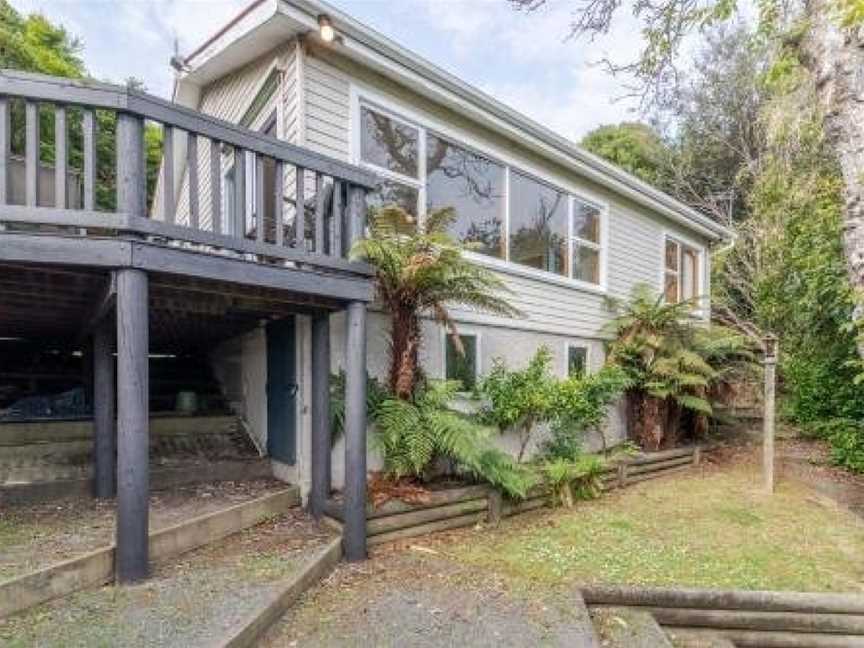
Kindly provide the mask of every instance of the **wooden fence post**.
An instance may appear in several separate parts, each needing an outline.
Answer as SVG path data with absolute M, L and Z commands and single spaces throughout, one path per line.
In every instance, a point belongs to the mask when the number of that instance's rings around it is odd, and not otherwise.
M 488 503 L 488 514 L 487 519 L 490 524 L 497 526 L 500 522 L 503 516 L 503 498 L 502 493 L 498 490 L 494 488 L 489 490 L 487 497 Z
M 619 488 L 625 487 L 627 482 L 627 462 L 623 461 L 617 465 L 617 470 L 618 484 Z
M 778 340 L 776 336 L 770 333 L 765 336 L 764 343 L 764 377 L 765 383 L 764 387 L 763 446 L 763 474 L 765 490 L 769 493 L 774 493 L 774 469 L 775 407 L 775 393 Z

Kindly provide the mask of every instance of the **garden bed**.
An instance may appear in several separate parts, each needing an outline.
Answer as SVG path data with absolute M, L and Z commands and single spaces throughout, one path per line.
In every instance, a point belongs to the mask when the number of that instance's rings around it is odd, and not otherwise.
M 497 524 L 501 519 L 552 505 L 553 498 L 549 488 L 542 486 L 532 489 L 524 500 L 510 500 L 488 485 L 456 485 L 451 487 L 430 490 L 422 503 L 410 503 L 398 500 L 390 500 L 376 507 L 367 505 L 367 530 L 368 544 L 373 545 L 483 523 Z M 700 445 L 666 451 L 620 458 L 603 470 L 601 481 L 604 490 L 619 488 L 687 469 L 699 463 L 703 451 Z M 340 526 L 344 520 L 342 502 L 339 498 L 327 501 L 325 512 L 335 526 Z

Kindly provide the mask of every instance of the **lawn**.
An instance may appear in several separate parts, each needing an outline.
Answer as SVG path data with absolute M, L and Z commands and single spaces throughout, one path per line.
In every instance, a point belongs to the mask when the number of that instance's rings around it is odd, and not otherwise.
M 478 535 L 450 547 L 448 553 L 456 560 L 495 571 L 509 578 L 531 584 L 620 583 L 647 585 L 814 591 L 864 592 L 864 522 L 857 516 L 807 489 L 803 484 L 782 480 L 776 493 L 770 498 L 757 490 L 758 476 L 752 464 L 738 463 L 644 483 L 574 507 L 507 523 L 504 530 L 488 535 Z

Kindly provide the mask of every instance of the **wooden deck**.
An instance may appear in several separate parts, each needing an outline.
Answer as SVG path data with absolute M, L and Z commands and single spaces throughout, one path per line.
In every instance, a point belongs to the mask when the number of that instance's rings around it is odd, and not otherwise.
M 346 557 L 359 560 L 367 554 L 362 509 L 365 503 L 365 326 L 367 305 L 373 298 L 372 270 L 365 264 L 348 258 L 348 251 L 365 229 L 365 193 L 375 187 L 376 176 L 363 169 L 125 87 L 2 70 L 0 74 L 0 338 L 21 338 L 68 349 L 93 348 L 94 483 L 97 496 L 117 496 L 117 579 L 124 583 L 148 575 L 148 358 L 152 353 L 209 349 L 266 321 L 301 314 L 312 315 L 313 502 L 323 502 L 329 489 L 329 314 L 346 310 L 346 490 L 347 494 Z M 160 127 L 163 141 L 159 181 L 153 205 L 147 205 L 146 128 Z M 116 147 L 108 156 L 97 125 L 109 123 Z M 227 170 L 231 170 L 231 191 L 223 191 Z

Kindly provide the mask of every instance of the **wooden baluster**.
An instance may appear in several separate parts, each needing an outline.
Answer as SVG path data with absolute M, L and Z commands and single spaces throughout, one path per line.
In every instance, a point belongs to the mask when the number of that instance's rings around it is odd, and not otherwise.
M 314 236 L 315 240 L 315 254 L 324 254 L 324 213 L 325 187 L 323 175 L 317 171 L 315 175 L 316 185 L 315 228 Z
M 222 182 L 221 159 L 221 142 L 214 140 L 210 140 L 210 167 L 211 209 L 212 231 L 217 234 L 222 233 Z
M 331 254 L 340 258 L 344 253 L 343 236 L 343 220 L 344 218 L 342 210 L 342 191 L 343 185 L 342 181 L 334 179 L 332 206 L 333 234 L 333 238 L 331 244 Z
M 305 252 L 305 200 L 304 193 L 305 189 L 304 185 L 305 177 L 305 173 L 302 167 L 296 166 L 295 191 L 295 247 L 298 252 Z
M 174 196 L 174 128 L 164 124 L 163 129 L 163 190 L 162 194 L 163 202 L 162 208 L 164 222 L 171 224 L 175 224 L 176 208 Z
M 27 100 L 25 110 L 25 204 L 34 208 L 38 203 L 38 188 L 40 151 L 39 104 Z
M 282 160 L 276 160 L 274 172 L 274 218 L 276 231 L 275 242 L 280 247 L 284 245 L 284 164 Z
M 200 225 L 199 192 L 198 152 L 198 136 L 194 133 L 189 132 L 187 140 L 187 156 L 189 212 L 189 226 L 195 229 L 199 229 Z
M 67 152 L 67 113 L 65 107 L 58 105 L 55 109 L 55 206 L 59 209 L 65 209 L 67 206 L 67 164 L 68 157 Z
M 365 190 L 359 186 L 349 186 L 348 192 L 347 239 L 346 252 L 349 252 L 354 243 L 358 240 L 363 237 L 365 226 Z
M 264 194 L 264 157 L 260 154 L 255 154 L 255 217 L 256 239 L 257 243 L 263 243 L 265 239 L 264 204 L 265 199 Z
M 143 152 L 144 144 L 143 137 L 144 129 L 143 118 L 129 113 L 117 113 L 116 159 L 116 183 L 117 207 L 118 211 L 132 217 L 146 217 L 146 183 L 145 162 Z
M 83 203 L 84 209 L 91 211 L 95 209 L 96 151 L 96 122 L 94 110 L 83 110 L 82 130 L 83 138 Z
M 233 235 L 241 239 L 245 237 L 246 192 L 246 153 L 244 149 L 235 146 L 234 153 L 235 162 L 234 171 L 234 212 Z
M 11 148 L 10 131 L 10 119 L 9 100 L 5 97 L 0 96 L 0 205 L 8 204 L 9 200 L 8 173 L 9 157 Z M 5 230 L 5 225 L 0 222 L 0 231 Z

